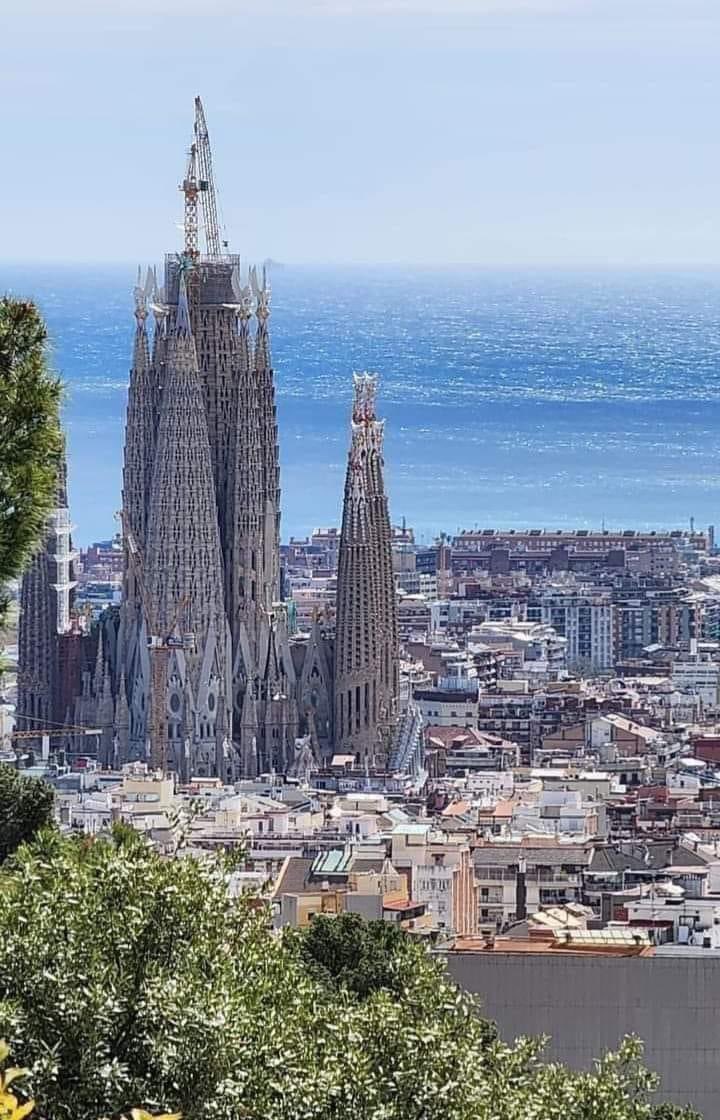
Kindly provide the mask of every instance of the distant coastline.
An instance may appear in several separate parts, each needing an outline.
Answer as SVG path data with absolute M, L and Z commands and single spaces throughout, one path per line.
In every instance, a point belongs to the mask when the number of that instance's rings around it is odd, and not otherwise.
M 720 509 L 720 466 L 716 452 L 720 413 L 717 343 L 720 314 L 720 274 L 698 270 L 660 275 L 637 271 L 553 272 L 481 268 L 411 269 L 355 266 L 326 268 L 274 264 L 272 332 L 282 456 L 283 539 L 304 534 L 317 525 L 338 523 L 347 444 L 351 370 L 372 368 L 380 373 L 379 411 L 386 419 L 386 459 L 393 520 L 406 517 L 421 540 L 480 524 L 509 528 L 594 528 L 604 523 L 613 528 L 681 528 L 694 516 L 698 528 L 714 522 Z M 77 540 L 83 544 L 106 537 L 119 501 L 122 436 L 131 339 L 131 267 L 21 266 L 1 269 L 2 287 L 35 295 L 49 320 L 55 364 L 69 385 L 66 412 L 70 445 L 70 490 Z

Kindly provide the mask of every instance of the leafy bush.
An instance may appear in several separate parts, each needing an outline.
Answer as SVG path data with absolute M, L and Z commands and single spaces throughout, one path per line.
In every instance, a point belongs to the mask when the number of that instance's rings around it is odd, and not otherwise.
M 540 1063 L 540 1042 L 504 1045 L 471 1000 L 457 990 L 422 948 L 380 924 L 361 925 L 354 918 L 318 919 L 307 933 L 274 934 L 266 913 L 250 900 L 228 897 L 229 866 L 224 860 L 162 859 L 126 829 L 103 841 L 70 840 L 45 831 L 5 864 L 0 878 L 0 1030 L 30 1067 L 29 1084 L 40 1114 L 55 1120 L 95 1120 L 131 1109 L 180 1111 L 188 1120 L 348 1120 L 657 1120 L 694 1115 L 689 1112 L 656 1112 L 649 1099 L 656 1080 L 641 1066 L 639 1043 L 629 1042 L 587 1074 Z
M 52 787 L 42 781 L 22 774 L 10 766 L 0 764 L 0 864 L 22 844 L 32 839 L 40 829 L 50 824 L 53 818 L 54 793 Z

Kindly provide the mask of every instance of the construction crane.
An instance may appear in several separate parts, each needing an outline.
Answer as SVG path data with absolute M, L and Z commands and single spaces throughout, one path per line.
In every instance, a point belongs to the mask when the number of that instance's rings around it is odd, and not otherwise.
M 146 586 L 142 556 L 137 542 L 123 511 L 119 515 L 127 548 L 128 560 L 133 570 L 143 607 L 148 634 L 148 645 L 151 668 L 150 721 L 149 719 L 150 767 L 165 774 L 167 769 L 168 742 L 166 700 L 169 658 L 173 650 L 194 650 L 194 635 L 189 633 L 177 636 L 176 631 L 181 613 L 189 602 L 187 595 L 180 600 L 167 631 L 163 634 L 158 624 Z
M 42 728 L 10 732 L 9 737 L 14 740 L 61 736 L 70 733 L 74 734 L 93 735 L 100 735 L 103 731 L 99 728 L 92 728 L 85 726 L 65 725 L 53 728 Z
M 198 96 L 195 100 L 194 140 L 189 149 L 187 168 L 180 188 L 184 196 L 184 254 L 187 264 L 196 265 L 200 257 L 199 242 L 198 202 L 201 206 L 205 231 L 207 255 L 218 258 L 221 254 L 216 195 L 213 176 L 212 159 L 208 130 L 201 100 Z
M 62 737 L 67 734 L 93 736 L 98 740 L 102 733 L 100 728 L 66 725 L 61 727 L 47 728 L 38 728 L 30 730 L 14 730 L 8 733 L 5 739 L 9 741 L 11 749 L 13 742 L 40 739 L 41 743 L 41 757 L 44 761 L 48 761 L 50 750 L 50 739 L 54 737 Z M 97 741 L 95 748 L 97 754 Z
M 188 261 L 195 265 L 199 257 L 198 234 L 198 198 L 201 189 L 198 178 L 197 148 L 193 142 L 188 153 L 188 163 L 184 179 L 179 188 L 184 194 L 184 254 Z
M 213 176 L 212 157 L 208 131 L 203 106 L 199 95 L 195 100 L 195 118 L 194 131 L 197 166 L 199 173 L 198 185 L 203 216 L 208 256 L 221 256 L 221 248 L 217 210 L 217 202 Z

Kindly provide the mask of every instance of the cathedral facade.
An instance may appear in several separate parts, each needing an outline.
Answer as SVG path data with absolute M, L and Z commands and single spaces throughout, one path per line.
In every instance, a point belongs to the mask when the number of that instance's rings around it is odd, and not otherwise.
M 265 276 L 252 269 L 242 281 L 239 258 L 228 255 L 166 258 L 163 288 L 158 289 L 152 273 L 136 290 L 136 328 L 128 400 L 123 487 L 123 526 L 126 556 L 124 593 L 118 638 L 117 687 L 125 690 L 129 714 L 128 744 L 131 757 L 152 757 L 153 687 L 163 689 L 167 764 L 180 773 L 252 776 L 262 770 L 284 770 L 292 759 L 299 726 L 295 672 L 288 639 L 285 610 L 279 599 L 279 479 L 277 433 L 269 336 L 270 290 Z M 160 642 L 167 651 L 161 660 L 164 682 L 159 681 L 152 647 Z M 152 297 L 153 338 L 147 337 L 148 296 Z
M 293 634 L 281 592 L 278 436 L 270 339 L 271 289 L 264 269 L 246 268 L 218 237 L 207 131 L 201 105 L 188 168 L 182 187 L 185 204 L 184 248 L 166 257 L 161 278 L 151 268 L 135 286 L 135 324 L 126 416 L 121 515 L 124 563 L 122 603 L 88 629 L 72 612 L 73 563 L 64 475 L 46 541 L 23 580 L 21 596 L 19 727 L 66 725 L 68 750 L 83 751 L 82 728 L 95 727 L 100 764 L 113 767 L 137 759 L 188 778 L 215 775 L 226 781 L 274 772 L 306 777 L 341 753 L 367 769 L 407 768 L 418 755 L 419 727 L 416 713 L 398 718 L 398 636 L 390 522 L 383 475 L 383 425 L 375 415 L 376 377 L 356 374 L 338 570 L 336 618 L 316 619 L 309 634 Z M 199 202 L 204 208 L 206 246 L 199 251 Z
M 296 739 L 307 736 L 318 759 L 328 751 L 332 734 L 326 653 L 317 652 L 324 641 L 316 632 L 303 642 L 291 642 L 285 604 L 281 601 L 279 545 L 280 497 L 276 408 L 270 341 L 270 289 L 265 269 L 245 269 L 218 236 L 207 129 L 200 105 L 201 121 L 184 183 L 185 217 L 184 252 L 167 256 L 161 285 L 152 270 L 135 289 L 135 335 L 128 398 L 123 481 L 124 588 L 114 669 L 114 687 L 128 711 L 127 753 L 186 774 L 253 777 L 261 772 L 286 772 L 296 758 Z M 198 198 L 205 218 L 206 252 L 198 251 Z

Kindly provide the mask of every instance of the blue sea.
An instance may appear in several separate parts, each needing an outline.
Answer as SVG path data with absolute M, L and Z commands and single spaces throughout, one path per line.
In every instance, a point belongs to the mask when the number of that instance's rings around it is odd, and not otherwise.
M 380 374 L 379 412 L 386 418 L 387 476 L 393 520 L 407 519 L 422 540 L 463 527 L 669 527 L 720 522 L 720 275 L 710 271 L 659 273 L 491 271 L 478 268 L 408 269 L 392 267 L 303 268 L 287 266 L 273 269 L 273 332 L 282 464 L 283 538 L 339 522 L 348 434 L 352 370 L 368 369 Z M 132 335 L 132 268 L 121 267 L 0 267 L 0 289 L 35 297 L 46 316 L 52 339 L 54 365 L 66 381 L 71 502 L 77 540 L 82 544 L 111 535 L 119 502 L 125 404 Z

